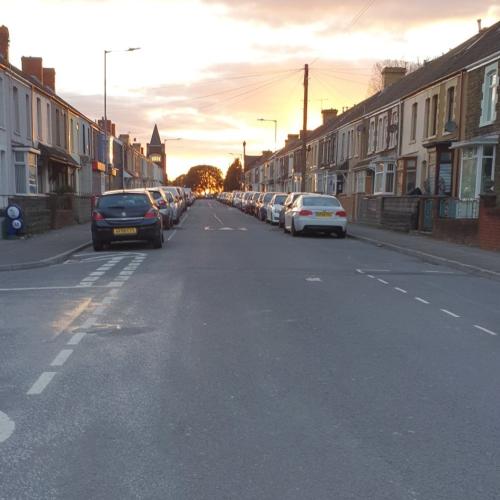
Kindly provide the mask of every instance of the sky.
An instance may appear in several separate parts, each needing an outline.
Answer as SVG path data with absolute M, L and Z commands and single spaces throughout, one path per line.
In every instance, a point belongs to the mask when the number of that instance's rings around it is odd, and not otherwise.
M 226 170 L 234 159 L 242 154 L 242 144 L 245 140 L 247 154 L 258 154 L 264 150 L 275 149 L 274 121 L 257 121 L 261 118 L 277 121 L 277 148 L 282 147 L 288 133 L 298 133 L 302 126 L 304 63 L 310 64 L 308 129 L 312 129 L 321 124 L 321 109 L 350 107 L 366 98 L 374 62 L 388 59 L 420 61 L 436 57 L 477 33 L 477 18 L 486 27 L 500 20 L 500 6 L 497 0 L 409 0 L 226 0 L 0 0 L 0 23 L 10 29 L 10 61 L 21 68 L 21 56 L 42 56 L 44 66 L 56 68 L 56 93 L 93 120 L 103 116 L 103 50 L 115 51 L 107 55 L 108 118 L 117 124 L 117 133 L 127 133 L 145 145 L 150 139 L 154 125 L 158 125 L 162 139 L 182 139 L 166 141 L 167 171 L 170 180 L 197 164 L 210 164 Z M 128 47 L 141 47 L 136 52 L 124 52 Z

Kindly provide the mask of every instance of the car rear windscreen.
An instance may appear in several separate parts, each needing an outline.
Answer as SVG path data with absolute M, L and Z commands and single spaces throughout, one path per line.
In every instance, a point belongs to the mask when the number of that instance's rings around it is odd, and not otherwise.
M 280 195 L 275 197 L 274 202 L 276 204 L 280 204 L 281 206 L 284 202 L 286 198 L 286 195 Z
M 340 207 L 340 203 L 337 199 L 330 197 L 304 197 L 302 202 L 302 206 L 315 207 Z
M 151 205 L 150 200 L 147 195 L 138 193 L 118 193 L 116 194 L 101 196 L 98 201 L 97 208 L 111 208 L 115 207 L 119 208 L 136 207 L 142 207 L 146 206 Z

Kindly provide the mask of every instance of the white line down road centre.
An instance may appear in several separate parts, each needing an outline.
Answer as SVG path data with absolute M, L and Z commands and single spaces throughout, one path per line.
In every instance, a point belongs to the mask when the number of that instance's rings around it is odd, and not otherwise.
M 15 429 L 15 425 L 14 421 L 9 418 L 6 414 L 0 411 L 0 443 L 5 441 L 11 436 Z

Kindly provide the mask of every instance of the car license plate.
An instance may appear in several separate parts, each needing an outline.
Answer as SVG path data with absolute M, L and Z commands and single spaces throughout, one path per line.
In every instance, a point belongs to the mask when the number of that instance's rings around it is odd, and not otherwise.
M 319 217 L 330 217 L 332 216 L 332 212 L 324 211 L 320 211 L 322 212 L 316 212 L 316 216 Z
M 137 233 L 137 228 L 114 228 L 113 230 L 113 234 L 116 235 L 136 235 Z

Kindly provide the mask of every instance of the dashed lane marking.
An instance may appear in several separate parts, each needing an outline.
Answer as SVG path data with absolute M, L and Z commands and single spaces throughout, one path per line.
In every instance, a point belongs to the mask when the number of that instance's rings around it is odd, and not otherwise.
M 452 317 L 456 318 L 460 318 L 460 316 L 448 310 L 444 309 L 440 309 L 442 312 Z
M 419 297 L 415 297 L 415 300 L 419 302 L 427 305 L 431 303 L 426 300 Z
M 373 279 L 375 279 L 375 276 L 370 274 L 368 274 L 367 277 Z
M 394 289 L 404 294 L 405 294 L 409 293 L 407 291 L 403 289 L 398 287 L 394 287 Z
M 360 274 L 365 274 L 365 272 L 364 271 L 360 269 L 356 269 L 356 271 Z
M 52 380 L 56 374 L 56 372 L 43 372 L 27 392 L 27 395 L 37 395 L 41 394 Z
M 494 336 L 498 336 L 498 334 L 494 332 L 479 325 L 474 325 L 474 329 L 475 328 L 481 331 L 489 334 L 490 335 Z
M 213 214 L 214 218 L 222 225 L 223 225 L 223 221 L 215 214 Z
M 71 345 L 74 346 L 79 344 L 80 342 L 87 334 L 86 332 L 77 332 L 79 333 L 74 334 L 71 338 L 67 343 L 67 345 Z
M 51 366 L 55 367 L 56 366 L 62 366 L 67 360 L 71 355 L 73 353 L 73 349 L 62 349 L 55 358 L 50 365 Z
M 309 277 L 305 279 L 307 280 L 305 281 L 312 282 L 322 282 L 321 278 L 317 277 Z
M 15 424 L 13 420 L 8 417 L 8 415 L 0 411 L 0 443 L 4 442 L 11 436 L 15 429 Z
M 382 279 L 378 278 L 378 281 L 383 284 L 387 285 L 390 284 L 386 281 Z

